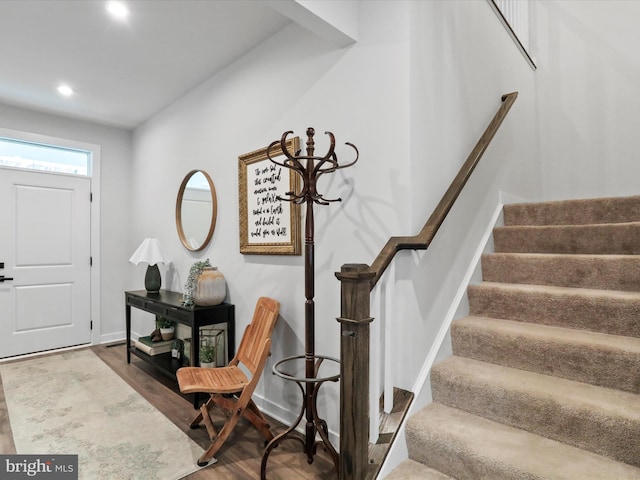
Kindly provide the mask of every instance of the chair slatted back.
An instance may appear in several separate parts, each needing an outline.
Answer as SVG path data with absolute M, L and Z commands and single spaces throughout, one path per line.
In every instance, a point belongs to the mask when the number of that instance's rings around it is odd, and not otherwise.
M 276 300 L 266 297 L 260 297 L 257 303 L 251 323 L 246 329 L 242 338 L 236 357 L 237 360 L 242 363 L 254 374 L 259 366 L 266 342 L 270 347 L 270 339 L 278 317 L 280 304 Z

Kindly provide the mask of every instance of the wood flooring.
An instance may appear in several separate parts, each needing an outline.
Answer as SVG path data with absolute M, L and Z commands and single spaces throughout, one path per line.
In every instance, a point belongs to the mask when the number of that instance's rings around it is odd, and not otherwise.
M 176 382 L 158 373 L 150 366 L 141 360 L 132 356 L 130 365 L 126 363 L 126 350 L 124 344 L 89 347 L 122 378 L 184 432 L 205 450 L 210 443 L 205 428 L 191 430 L 188 426 L 196 415 L 192 397 L 185 397 L 178 393 Z M 264 446 L 263 440 L 248 421 L 241 420 L 216 456 L 218 462 L 187 476 L 183 480 L 251 480 L 260 478 L 260 468 Z M 286 439 L 270 453 L 267 468 L 267 480 L 308 480 L 321 479 L 326 480 L 337 479 L 338 475 L 328 454 L 320 446 L 312 464 L 308 464 L 300 442 L 290 439 Z M 0 453 L 7 454 L 15 453 L 10 424 L 4 399 L 4 390 L 0 387 Z M 276 435 L 287 427 L 270 418 L 272 429 Z M 213 420 L 219 425 L 225 420 L 221 415 Z

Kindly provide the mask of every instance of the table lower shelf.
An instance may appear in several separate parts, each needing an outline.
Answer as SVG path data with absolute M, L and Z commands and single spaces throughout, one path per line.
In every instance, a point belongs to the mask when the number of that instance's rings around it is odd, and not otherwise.
M 184 366 L 182 362 L 172 357 L 170 352 L 151 356 L 138 349 L 134 345 L 129 348 L 130 353 L 143 360 L 147 363 L 155 367 L 159 371 L 171 378 L 175 380 L 176 378 L 176 371 L 180 368 Z
M 170 387 L 193 403 L 194 409 L 198 409 L 200 405 L 200 394 L 181 394 L 177 386 L 176 371 L 180 368 L 184 366 L 181 362 L 171 356 L 171 352 L 151 356 L 138 349 L 133 346 L 129 347 L 129 352 L 134 356 L 144 361 L 144 363 L 150 365 L 159 374 L 171 380 L 164 385 L 170 386 L 168 384 L 175 385 Z

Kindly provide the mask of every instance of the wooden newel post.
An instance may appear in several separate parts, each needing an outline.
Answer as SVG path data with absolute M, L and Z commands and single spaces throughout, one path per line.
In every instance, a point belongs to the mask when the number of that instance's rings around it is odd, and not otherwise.
M 369 357 L 370 323 L 373 319 L 370 316 L 370 283 L 374 276 L 367 264 L 344 264 L 336 276 L 341 282 L 341 317 L 337 319 L 341 326 L 340 401 L 340 441 L 339 480 L 364 480 L 368 470 L 369 417 Z

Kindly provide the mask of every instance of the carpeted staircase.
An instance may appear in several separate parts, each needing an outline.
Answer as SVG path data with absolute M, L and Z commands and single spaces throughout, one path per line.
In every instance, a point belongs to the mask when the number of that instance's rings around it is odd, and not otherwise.
M 434 366 L 430 375 L 434 402 L 410 418 L 405 429 L 410 458 L 385 478 L 389 479 L 456 480 L 501 479 L 640 480 L 640 197 L 630 197 L 509 205 L 504 208 L 504 226 L 494 229 L 494 252 L 482 258 L 483 283 L 469 287 L 470 316 L 453 322 L 451 334 L 454 356 Z

